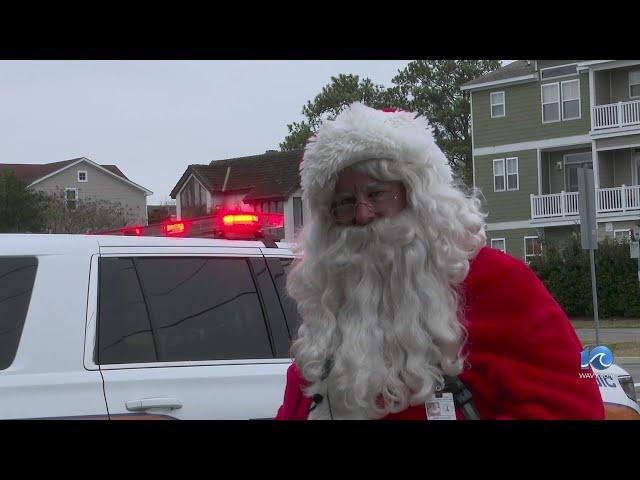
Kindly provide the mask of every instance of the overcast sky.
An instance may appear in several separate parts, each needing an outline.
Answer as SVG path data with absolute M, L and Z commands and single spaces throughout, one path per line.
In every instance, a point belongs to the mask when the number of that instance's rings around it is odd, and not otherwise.
M 302 120 L 301 110 L 306 101 L 314 98 L 333 76 L 350 73 L 368 77 L 375 83 L 391 86 L 391 79 L 410 61 L 260 61 L 0 61 L 0 163 L 47 163 L 85 156 L 98 164 L 115 164 L 133 181 L 155 192 L 147 200 L 149 205 L 167 201 L 171 190 L 189 164 L 205 164 L 213 160 L 258 154 L 277 148 L 288 132 L 286 124 Z

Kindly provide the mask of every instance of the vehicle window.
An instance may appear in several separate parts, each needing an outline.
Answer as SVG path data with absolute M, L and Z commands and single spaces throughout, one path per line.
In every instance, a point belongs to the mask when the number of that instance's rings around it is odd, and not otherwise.
M 99 352 L 97 364 L 144 363 L 158 361 L 150 321 L 134 264 L 132 258 L 103 258 L 100 262 L 99 330 L 98 335 Z
M 141 257 L 130 260 L 139 283 L 138 288 L 142 295 L 142 309 L 135 321 L 141 322 L 145 317 L 149 319 L 158 361 L 173 362 L 182 361 L 273 358 L 273 354 L 261 305 L 246 259 L 240 258 L 174 258 Z M 110 299 L 106 295 L 99 301 L 108 303 Z M 121 261 L 121 259 L 103 259 L 103 261 Z M 124 333 L 132 328 L 123 328 Z M 104 341 L 100 338 L 101 347 Z
M 250 257 L 249 261 L 253 270 L 253 274 L 259 289 L 269 322 L 276 357 L 281 358 L 285 358 L 289 357 L 290 343 L 290 336 L 283 311 L 278 294 L 264 258 L 260 257 Z
M 0 370 L 8 368 L 15 358 L 28 309 L 35 278 L 38 262 L 36 257 L 0 257 Z
M 297 304 L 286 292 L 286 277 L 292 266 L 294 258 L 268 258 L 268 265 L 279 293 L 282 305 L 291 337 L 294 339 L 296 338 L 299 321 L 298 317 Z

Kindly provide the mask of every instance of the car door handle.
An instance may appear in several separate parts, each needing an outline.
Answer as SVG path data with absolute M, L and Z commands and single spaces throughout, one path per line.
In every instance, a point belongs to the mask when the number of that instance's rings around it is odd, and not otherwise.
M 125 404 L 128 411 L 143 411 L 154 408 L 174 409 L 178 409 L 182 407 L 182 403 L 176 399 L 172 398 L 147 398 L 138 400 L 126 401 Z

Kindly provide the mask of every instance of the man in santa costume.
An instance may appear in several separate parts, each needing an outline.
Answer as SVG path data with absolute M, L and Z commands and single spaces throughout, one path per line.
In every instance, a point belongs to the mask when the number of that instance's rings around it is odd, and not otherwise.
M 485 246 L 484 218 L 478 198 L 466 195 L 455 186 L 447 159 L 435 143 L 427 120 L 407 111 L 378 111 L 355 102 L 333 120 L 325 122 L 306 147 L 301 168 L 302 197 L 311 215 L 301 234 L 298 245 L 300 257 L 286 280 L 289 293 L 297 302 L 302 321 L 291 351 L 295 361 L 288 370 L 284 400 L 276 419 L 428 419 L 427 409 L 436 420 L 449 411 L 454 418 L 509 419 L 604 419 L 604 406 L 595 380 L 580 377 L 580 343 L 565 313 L 524 262 Z

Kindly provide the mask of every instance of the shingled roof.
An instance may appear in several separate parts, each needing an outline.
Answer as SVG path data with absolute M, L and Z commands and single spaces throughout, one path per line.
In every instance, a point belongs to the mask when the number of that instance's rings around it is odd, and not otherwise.
M 518 60 L 513 62 L 466 83 L 462 86 L 463 88 L 486 83 L 520 77 L 530 75 L 535 73 L 533 61 L 529 61 L 529 65 L 527 60 Z
M 30 184 L 41 178 L 57 171 L 83 158 L 83 157 L 74 159 L 44 164 L 6 164 L 0 163 L 0 173 L 7 170 L 12 170 L 18 179 Z M 100 165 L 100 166 L 121 177 L 127 180 L 130 180 L 114 165 Z
M 192 173 L 211 193 L 222 193 L 225 179 L 230 166 L 229 177 L 224 191 L 246 191 L 245 201 L 268 199 L 286 199 L 300 187 L 299 166 L 304 151 L 300 149 L 284 152 L 268 151 L 264 154 L 212 161 L 209 165 L 189 165 L 171 192 L 170 197 L 175 199 L 178 192 Z

